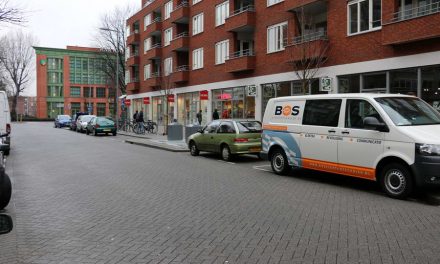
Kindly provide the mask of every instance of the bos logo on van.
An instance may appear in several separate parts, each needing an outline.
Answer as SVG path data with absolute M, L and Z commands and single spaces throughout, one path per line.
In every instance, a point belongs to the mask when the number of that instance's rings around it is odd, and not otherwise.
M 294 106 L 287 105 L 283 106 L 275 106 L 275 116 L 279 116 L 282 115 L 287 117 L 290 116 L 295 116 L 299 115 L 300 111 L 300 106 Z

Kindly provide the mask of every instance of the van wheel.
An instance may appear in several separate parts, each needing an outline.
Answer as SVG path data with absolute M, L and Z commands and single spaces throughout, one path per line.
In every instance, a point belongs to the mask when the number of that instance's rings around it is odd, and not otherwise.
M 279 149 L 275 149 L 271 156 L 271 165 L 272 169 L 276 174 L 281 175 L 286 175 L 290 169 L 287 158 L 283 150 Z
M 196 145 L 194 141 L 191 141 L 190 144 L 190 154 L 193 156 L 198 156 L 200 152 Z
M 392 163 L 385 166 L 381 172 L 380 183 L 383 190 L 387 195 L 393 198 L 400 199 L 404 199 L 408 197 L 412 193 L 414 186 L 413 179 L 411 173 L 408 168 L 404 165 L 399 163 Z
M 9 203 L 11 197 L 12 189 L 12 185 L 10 179 L 6 173 L 2 175 L 0 175 L 0 210 L 4 209 Z

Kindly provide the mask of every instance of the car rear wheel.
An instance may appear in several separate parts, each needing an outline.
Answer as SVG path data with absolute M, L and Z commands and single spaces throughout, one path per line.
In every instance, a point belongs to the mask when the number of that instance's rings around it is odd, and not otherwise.
M 221 151 L 222 159 L 225 161 L 231 161 L 232 159 L 232 155 L 230 150 L 228 146 L 227 145 L 223 145 L 225 146 L 222 146 Z
M 279 149 L 275 149 L 271 156 L 271 165 L 272 169 L 276 174 L 281 175 L 286 175 L 288 172 L 290 168 L 287 158 L 283 150 Z
M 4 209 L 9 203 L 11 196 L 12 191 L 12 187 L 10 179 L 6 173 L 5 173 L 0 176 L 0 210 Z
M 200 152 L 196 145 L 197 144 L 193 141 L 191 141 L 190 144 L 190 154 L 193 156 L 198 156 Z
M 412 193 L 414 186 L 413 179 L 410 171 L 407 166 L 399 163 L 391 163 L 383 168 L 382 172 L 381 170 L 380 184 L 384 192 L 389 196 L 393 198 L 400 199 L 404 199 L 408 197 Z

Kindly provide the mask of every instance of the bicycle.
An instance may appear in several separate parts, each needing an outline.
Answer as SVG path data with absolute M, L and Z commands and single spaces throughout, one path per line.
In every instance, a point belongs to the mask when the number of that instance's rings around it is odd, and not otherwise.
M 144 128 L 145 128 L 144 130 L 149 133 L 153 134 L 157 134 L 157 123 L 156 123 L 151 120 L 146 120 L 148 121 L 144 122 Z

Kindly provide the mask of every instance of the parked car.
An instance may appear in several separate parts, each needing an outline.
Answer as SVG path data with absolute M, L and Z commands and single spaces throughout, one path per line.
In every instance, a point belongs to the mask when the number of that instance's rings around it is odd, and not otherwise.
M 88 115 L 88 113 L 84 112 L 79 112 L 75 113 L 72 117 L 72 119 L 70 125 L 70 130 L 76 131 L 76 126 L 77 120 L 80 116 L 84 115 Z
M 244 154 L 254 154 L 259 155 L 261 148 L 261 136 L 262 128 L 260 122 L 253 120 L 214 120 L 208 124 L 200 131 L 190 136 L 188 140 L 188 144 L 191 155 L 196 156 L 202 151 L 221 153 L 222 159 L 229 162 L 235 155 Z
M 79 132 L 83 133 L 86 129 L 89 122 L 92 118 L 97 117 L 93 115 L 82 115 L 77 119 L 76 126 L 76 131 Z
M 99 134 L 107 134 L 112 133 L 113 136 L 116 136 L 117 133 L 116 130 L 115 122 L 107 118 L 103 117 L 95 117 L 91 119 L 86 128 L 86 134 L 88 135 L 91 133 L 96 136 Z
M 4 146 L 4 150 L 3 151 L 4 155 L 9 155 L 10 151 L 11 141 L 10 135 L 11 131 L 11 118 L 9 105 L 8 98 L 5 91 L 0 91 L 0 134 L 7 134 L 3 139 L 3 144 L 5 144 L 8 146 Z
M 71 119 L 72 118 L 68 115 L 59 115 L 55 118 L 54 125 L 55 128 L 70 127 Z
M 9 203 L 10 199 L 11 199 L 12 187 L 11 181 L 8 175 L 7 175 L 5 166 L 6 164 L 4 155 L 4 151 L 9 150 L 9 146 L 6 144 L 4 144 L 4 139 L 6 138 L 7 134 L 4 134 L 0 135 L 0 210 L 4 209 Z

